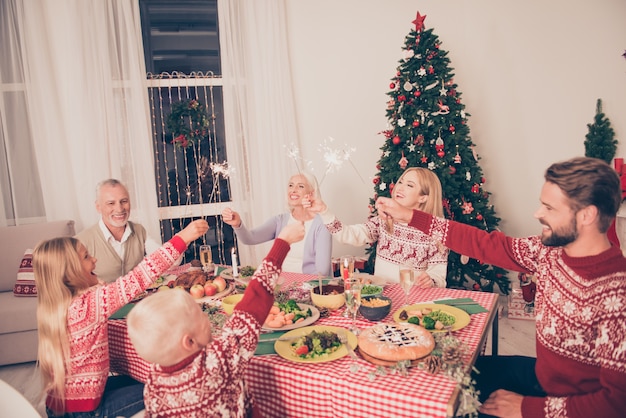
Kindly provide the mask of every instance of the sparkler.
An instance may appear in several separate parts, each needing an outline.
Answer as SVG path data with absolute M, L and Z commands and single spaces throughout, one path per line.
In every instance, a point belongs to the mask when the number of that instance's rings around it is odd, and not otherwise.
M 329 137 L 327 142 L 326 139 L 320 146 L 320 150 L 322 151 L 324 160 L 326 163 L 326 169 L 320 183 L 321 186 L 327 174 L 337 171 L 342 167 L 344 162 L 347 161 L 354 169 L 361 180 L 365 185 L 365 182 L 350 158 L 352 154 L 357 149 L 353 148 L 348 148 L 346 143 L 344 148 L 340 149 L 335 149 L 330 147 L 328 144 L 334 142 L 334 138 Z

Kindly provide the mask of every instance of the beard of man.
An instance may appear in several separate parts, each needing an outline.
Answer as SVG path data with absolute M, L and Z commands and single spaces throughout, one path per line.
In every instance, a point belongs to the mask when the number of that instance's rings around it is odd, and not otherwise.
M 569 225 L 558 229 L 554 229 L 548 224 L 542 221 L 541 223 L 550 227 L 552 232 L 549 236 L 542 236 L 541 241 L 546 246 L 555 247 L 564 246 L 574 241 L 578 238 L 577 223 L 575 216 L 573 216 Z

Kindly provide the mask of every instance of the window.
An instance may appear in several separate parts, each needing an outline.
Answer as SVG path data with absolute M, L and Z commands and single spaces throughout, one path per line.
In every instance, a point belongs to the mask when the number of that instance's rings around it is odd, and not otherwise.
M 203 217 L 210 223 L 209 234 L 190 247 L 186 255 L 187 261 L 198 257 L 197 245 L 206 243 L 212 246 L 214 261 L 218 263 L 230 263 L 230 249 L 235 245 L 232 229 L 223 225 L 220 213 L 230 200 L 229 173 L 227 165 L 223 112 L 222 87 L 217 14 L 217 0 L 186 0 L 173 2 L 168 0 L 140 0 L 141 19 L 146 63 L 152 124 L 156 182 L 160 211 L 162 240 L 167 240 L 192 219 Z

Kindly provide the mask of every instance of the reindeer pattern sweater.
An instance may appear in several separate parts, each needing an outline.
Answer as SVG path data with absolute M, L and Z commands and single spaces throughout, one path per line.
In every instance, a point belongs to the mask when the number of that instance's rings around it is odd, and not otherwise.
M 175 365 L 166 367 L 153 364 L 144 391 L 144 399 L 147 417 L 172 417 L 189 418 L 212 417 L 244 417 L 250 408 L 243 379 L 246 368 L 257 347 L 261 327 L 274 301 L 274 288 L 280 272 L 280 268 L 290 248 L 289 244 L 281 239 L 276 239 L 268 255 L 257 270 L 245 291 L 243 299 L 236 305 L 233 313 L 224 325 L 220 334 L 203 349 Z
M 435 217 L 415 210 L 410 225 L 417 228 L 442 241 L 452 250 L 507 269 L 535 274 L 537 281 L 537 291 L 535 300 L 537 361 L 535 370 L 539 382 L 548 397 L 524 397 L 522 405 L 522 417 L 568 417 L 577 418 L 600 417 L 604 418 L 623 417 L 626 410 L 626 261 L 619 248 L 614 246 L 597 256 L 570 258 L 561 247 L 548 247 L 543 245 L 539 236 L 524 238 L 510 238 L 499 232 L 488 232 L 459 223 Z
M 99 405 L 106 385 L 109 368 L 108 318 L 142 292 L 173 264 L 186 248 L 184 241 L 175 235 L 171 240 L 145 259 L 129 273 L 113 282 L 95 286 L 77 296 L 71 301 L 67 314 L 67 324 L 70 341 L 70 350 L 69 369 L 66 375 L 65 394 L 65 412 L 80 412 L 93 411 Z M 49 393 L 45 404 L 52 410 L 60 410 L 57 399 Z

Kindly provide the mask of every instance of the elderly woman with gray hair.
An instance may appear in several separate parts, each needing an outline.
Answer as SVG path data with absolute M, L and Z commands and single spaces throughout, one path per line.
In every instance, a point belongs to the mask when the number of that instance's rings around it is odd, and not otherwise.
M 244 225 L 239 214 L 230 208 L 226 208 L 222 212 L 223 221 L 232 226 L 240 242 L 247 245 L 255 245 L 275 239 L 285 225 L 295 222 L 302 222 L 305 227 L 305 236 L 302 241 L 292 244 L 291 248 L 283 263 L 283 271 L 331 276 L 332 238 L 319 215 L 309 210 L 308 201 L 319 199 L 320 194 L 316 178 L 312 174 L 302 172 L 292 176 L 288 182 L 287 193 L 287 200 L 289 211 L 276 215 L 257 228 L 249 229 Z

